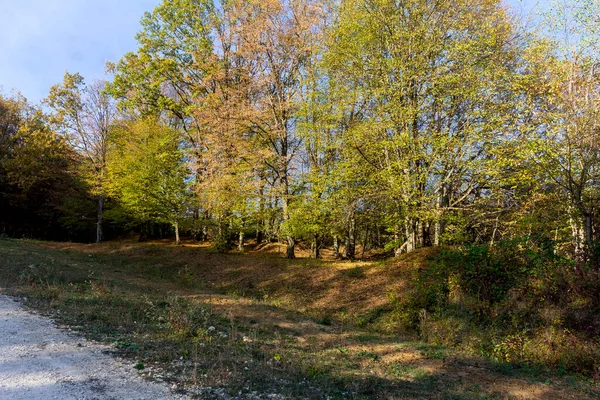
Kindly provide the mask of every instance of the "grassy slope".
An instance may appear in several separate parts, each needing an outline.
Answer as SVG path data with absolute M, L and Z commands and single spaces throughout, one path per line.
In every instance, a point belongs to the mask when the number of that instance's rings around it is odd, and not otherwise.
M 95 339 L 115 343 L 115 352 L 131 359 L 149 377 L 174 383 L 181 388 L 204 398 L 216 396 L 223 390 L 248 397 L 253 393 L 279 393 L 286 397 L 319 398 L 372 398 L 493 399 L 497 398 L 576 399 L 600 397 L 597 386 L 569 377 L 557 378 L 503 364 L 495 364 L 417 342 L 412 338 L 394 330 L 394 316 L 389 311 L 393 297 L 401 294 L 406 282 L 428 255 L 425 251 L 394 262 L 348 263 L 326 261 L 298 260 L 290 262 L 268 253 L 219 255 L 197 246 L 176 247 L 165 243 L 141 244 L 133 242 L 116 242 L 93 245 L 4 240 L 0 244 L 0 283 L 9 294 L 26 296 L 28 305 L 50 315 L 62 324 L 81 331 Z

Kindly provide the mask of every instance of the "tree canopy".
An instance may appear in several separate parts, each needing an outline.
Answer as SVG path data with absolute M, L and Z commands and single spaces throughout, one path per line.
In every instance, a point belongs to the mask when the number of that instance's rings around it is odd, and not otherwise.
M 530 31 L 498 0 L 407 1 L 371 0 L 310 1 L 166 0 L 142 17 L 137 49 L 108 64 L 109 80 L 86 84 L 78 73 L 66 73 L 63 82 L 53 86 L 40 110 L 18 97 L 1 97 L 0 118 L 2 204 L 17 204 L 45 186 L 57 193 L 31 206 L 37 210 L 64 210 L 63 185 L 77 189 L 77 215 L 51 217 L 85 226 L 95 219 L 97 242 L 104 238 L 103 221 L 114 235 L 143 228 L 218 243 L 221 250 L 229 249 L 236 240 L 241 251 L 246 241 L 286 243 L 286 256 L 293 259 L 298 242 L 318 258 L 321 248 L 333 248 L 334 254 L 351 259 L 374 250 L 398 254 L 429 246 L 488 243 L 515 237 L 540 237 L 575 259 L 592 261 L 598 238 L 599 175 L 598 130 L 598 22 L 595 2 L 553 3 L 541 17 L 547 22 L 538 32 Z M 17 233 L 10 222 L 3 222 L 3 231 Z M 97 211 L 88 209 L 94 199 Z

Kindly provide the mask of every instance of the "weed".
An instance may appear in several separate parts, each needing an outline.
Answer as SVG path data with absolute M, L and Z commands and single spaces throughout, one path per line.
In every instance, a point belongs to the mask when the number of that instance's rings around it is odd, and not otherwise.
M 422 379 L 430 375 L 422 368 L 417 367 L 412 365 L 396 363 L 389 367 L 389 372 L 394 376 L 399 378 Z
M 332 325 L 332 320 L 331 315 L 327 314 L 323 315 L 319 322 L 319 323 L 323 325 L 328 326 Z
M 341 271 L 342 275 L 347 277 L 350 278 L 356 279 L 360 279 L 365 277 L 364 268 L 360 267 L 354 267 L 352 268 L 346 269 Z
M 136 344 L 131 342 L 126 339 L 120 339 L 122 340 L 117 340 L 115 344 L 118 349 L 124 350 L 135 353 L 139 352 L 139 348 Z
M 175 278 L 175 282 L 179 283 L 185 287 L 194 287 L 196 283 L 196 279 L 189 267 L 187 265 L 182 268 L 178 269 Z
M 366 358 L 372 361 L 379 361 L 380 358 L 378 354 L 366 350 L 362 350 L 357 353 L 358 356 Z
M 435 366 L 448 355 L 447 347 L 407 342 L 400 346 L 399 327 L 389 323 L 391 335 L 372 330 L 394 313 L 413 295 L 411 287 L 396 297 L 390 287 L 407 278 L 404 269 L 390 264 L 376 270 L 364 265 L 342 277 L 345 290 L 337 290 L 339 271 L 347 269 L 345 263 L 338 269 L 336 264 L 288 261 L 248 255 L 234 257 L 217 255 L 195 248 L 114 243 L 87 246 L 9 240 L 0 242 L 0 282 L 14 294 L 27 296 L 29 305 L 55 316 L 61 322 L 95 339 L 114 343 L 117 350 L 139 368 L 152 364 L 169 379 L 176 379 L 197 391 L 200 398 L 218 397 L 199 391 L 207 387 L 221 388 L 223 395 L 234 397 L 239 393 L 273 393 L 285 398 L 432 398 L 478 398 L 468 385 L 456 384 L 453 373 L 460 367 L 454 355 L 451 363 L 445 363 L 450 373 L 431 373 L 421 363 Z M 432 333 L 428 338 L 442 342 L 454 332 L 459 345 L 479 346 L 486 355 L 507 336 L 500 331 L 478 335 L 479 341 L 466 342 L 474 334 L 475 315 L 467 325 L 458 324 L 465 314 L 460 314 L 460 309 L 432 309 L 411 303 L 406 315 L 414 311 L 426 309 L 427 315 L 422 322 L 423 332 L 437 332 L 439 340 Z M 569 343 L 575 343 L 578 349 L 572 358 L 556 358 L 554 362 L 568 370 L 594 346 L 584 341 L 572 341 L 572 331 L 547 332 L 532 330 L 528 340 L 543 334 L 555 348 L 566 349 Z M 345 329 L 327 329 L 313 322 L 318 320 L 324 325 L 341 315 Z M 592 385 L 574 379 L 566 390 L 578 397 L 580 385 Z M 415 357 L 419 351 L 424 357 L 417 366 L 394 360 Z M 524 357 L 533 357 L 535 348 L 542 349 L 541 344 L 532 341 L 531 347 L 524 346 Z M 492 365 L 484 381 L 513 378 L 495 373 Z M 513 365 L 512 376 L 522 376 L 526 373 Z M 266 301 L 251 301 L 262 294 L 267 294 Z M 237 292 L 237 296 L 225 296 L 224 291 Z M 505 354 L 512 348 L 499 346 Z M 355 325 L 361 325 L 370 330 L 359 330 Z M 411 256 L 411 262 L 417 263 L 417 256 Z
M 431 359 L 444 360 L 447 358 L 446 354 L 446 350 L 443 346 L 433 345 L 427 345 L 423 344 L 416 347 L 426 359 Z

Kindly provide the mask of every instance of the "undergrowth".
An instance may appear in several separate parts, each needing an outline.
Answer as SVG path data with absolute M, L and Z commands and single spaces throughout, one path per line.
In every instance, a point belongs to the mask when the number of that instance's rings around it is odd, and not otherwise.
M 395 299 L 394 310 L 398 323 L 406 329 L 417 331 L 422 339 L 430 343 L 451 346 L 501 362 L 520 363 L 565 373 L 579 373 L 600 380 L 600 273 L 585 265 L 579 265 L 554 253 L 551 244 L 522 239 L 504 240 L 492 247 L 484 245 L 441 250 L 417 275 L 408 295 Z
M 324 263 L 302 260 L 292 264 L 276 259 L 223 255 L 186 248 L 110 246 L 56 246 L 27 241 L 0 241 L 0 283 L 12 294 L 28 298 L 26 303 L 90 338 L 114 344 L 114 351 L 131 360 L 131 366 L 152 379 L 162 380 L 200 398 L 217 398 L 225 393 L 242 398 L 378 398 L 469 398 L 473 385 L 481 385 L 480 395 L 493 397 L 498 386 L 488 388 L 475 377 L 458 378 L 462 365 L 472 363 L 469 354 L 477 353 L 492 360 L 485 369 L 495 382 L 509 375 L 495 369 L 499 366 L 526 363 L 589 374 L 597 365 L 593 354 L 598 345 L 589 339 L 594 331 L 583 334 L 597 303 L 588 302 L 590 286 L 582 282 L 577 287 L 560 268 L 571 268 L 559 260 L 541 263 L 521 252 L 510 256 L 521 264 L 503 272 L 505 278 L 494 282 L 495 287 L 473 293 L 472 279 L 486 285 L 487 271 L 499 268 L 495 249 L 474 249 L 446 250 L 425 263 L 407 257 L 412 266 L 402 279 L 413 284 L 401 292 L 387 288 L 381 293 L 363 288 L 377 288 L 398 272 L 385 262 L 336 270 Z M 577 381 L 575 398 L 584 398 L 593 390 Z M 418 344 L 397 332 L 419 332 L 426 344 Z M 363 300 L 348 302 L 348 291 L 365 296 Z M 363 307 L 363 303 L 379 296 L 385 303 Z M 319 304 L 324 293 L 342 299 Z M 546 273 L 532 274 L 530 268 L 547 268 Z M 312 273 L 330 277 L 329 281 L 309 277 Z M 456 264 L 467 265 L 467 271 L 459 273 Z M 219 261 L 221 270 L 209 264 Z M 482 258 L 487 263 L 479 273 Z M 312 308 L 302 306 L 311 301 Z

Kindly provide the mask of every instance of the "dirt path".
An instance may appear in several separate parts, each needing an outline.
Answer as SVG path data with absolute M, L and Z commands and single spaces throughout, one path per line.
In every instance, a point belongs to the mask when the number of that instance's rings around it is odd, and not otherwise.
M 140 377 L 130 363 L 115 359 L 103 353 L 109 347 L 88 341 L 82 338 L 58 329 L 51 320 L 28 312 L 20 304 L 10 297 L 0 295 L 0 399 L 14 400 L 27 399 L 182 399 L 187 397 L 169 392 L 167 387 L 145 381 Z

